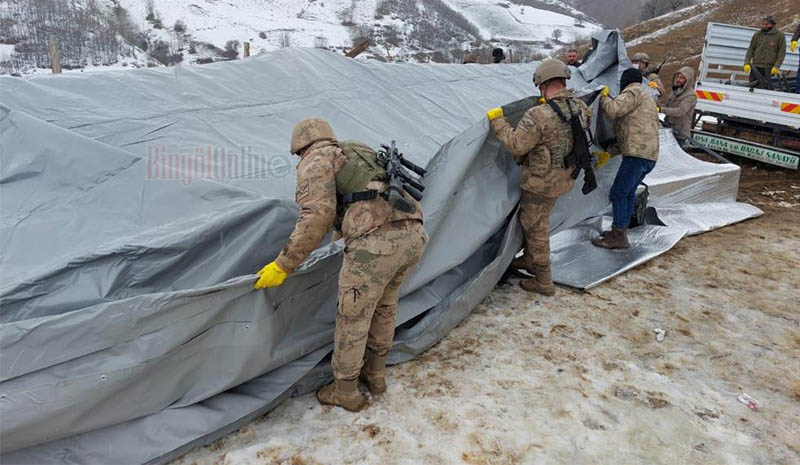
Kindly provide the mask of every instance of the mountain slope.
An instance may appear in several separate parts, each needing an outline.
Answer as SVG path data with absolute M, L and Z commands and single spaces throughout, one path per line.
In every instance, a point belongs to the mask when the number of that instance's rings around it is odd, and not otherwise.
M 587 37 L 601 27 L 588 17 L 560 0 L 498 0 L 491 2 L 472 0 L 67 0 L 66 0 L 0 0 L 0 24 L 17 32 L 9 35 L 0 30 L 0 73 L 13 71 L 25 74 L 50 67 L 46 36 L 55 30 L 59 43 L 70 44 L 67 68 L 80 68 L 89 64 L 120 66 L 123 55 L 104 53 L 101 59 L 86 60 L 86 49 L 108 48 L 104 42 L 96 44 L 99 35 L 139 61 L 134 66 L 171 65 L 182 61 L 191 63 L 243 57 L 245 41 L 253 54 L 293 46 L 325 48 L 341 52 L 366 38 L 373 44 L 360 58 L 387 60 L 459 62 L 467 55 L 478 55 L 478 61 L 490 60 L 492 47 L 513 48 L 515 60 L 524 60 L 542 56 L 557 48 Z M 82 15 L 91 10 L 97 18 L 92 27 L 83 27 L 87 35 L 79 45 L 70 41 L 80 26 L 73 18 Z M 114 17 L 124 16 L 126 33 L 122 35 Z M 55 6 L 59 14 L 50 15 Z M 42 24 L 40 17 L 51 18 Z
M 797 0 L 772 0 L 768 2 L 755 2 L 751 0 L 712 0 L 626 28 L 621 32 L 631 54 L 641 51 L 648 53 L 652 61 L 658 64 L 666 55 L 670 58 L 660 73 L 665 84 L 671 82 L 672 74 L 684 65 L 698 66 L 704 43 L 706 30 L 708 22 L 716 22 L 742 25 L 752 27 L 760 27 L 761 19 L 767 15 L 773 15 L 778 22 L 777 26 L 785 32 L 792 32 L 800 17 Z

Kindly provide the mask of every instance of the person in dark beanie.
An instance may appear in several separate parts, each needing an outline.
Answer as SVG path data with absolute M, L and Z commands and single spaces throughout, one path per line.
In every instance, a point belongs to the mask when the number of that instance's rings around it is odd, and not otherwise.
M 492 53 L 493 57 L 493 61 L 495 64 L 499 64 L 505 62 L 506 57 L 502 48 L 495 48 Z
M 614 99 L 610 98 L 608 86 L 603 88 L 600 106 L 607 117 L 617 120 L 616 129 L 616 143 L 610 150 L 612 155 L 623 154 L 623 159 L 610 191 L 613 213 L 612 229 L 603 233 L 600 237 L 592 239 L 592 243 L 599 247 L 616 249 L 629 247 L 627 231 L 634 208 L 637 187 L 655 166 L 659 151 L 659 130 L 658 109 L 655 102 L 642 86 L 642 74 L 640 70 L 632 68 L 624 71 L 620 81 L 620 94 Z

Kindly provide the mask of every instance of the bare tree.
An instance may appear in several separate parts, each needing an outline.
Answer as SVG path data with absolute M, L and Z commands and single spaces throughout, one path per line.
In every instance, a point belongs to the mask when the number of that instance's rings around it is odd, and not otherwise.
M 223 56 L 229 59 L 234 59 L 238 58 L 239 52 L 240 42 L 237 40 L 230 40 L 226 42 L 224 51 Z
M 279 46 L 282 48 L 287 48 L 292 46 L 291 32 L 287 31 L 282 31 L 282 32 L 279 39 Z
M 564 32 L 559 29 L 555 29 L 552 33 L 552 37 L 556 43 L 560 42 L 560 38 L 562 37 L 563 33 Z

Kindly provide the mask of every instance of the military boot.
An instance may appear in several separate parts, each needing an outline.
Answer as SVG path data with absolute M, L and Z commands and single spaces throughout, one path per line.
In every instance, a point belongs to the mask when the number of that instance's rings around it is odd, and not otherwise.
M 551 296 L 555 295 L 555 286 L 552 280 L 551 270 L 549 264 L 547 265 L 536 265 L 534 268 L 535 277 L 530 279 L 520 280 L 520 287 L 529 292 L 535 292 L 547 296 Z
M 510 265 L 510 268 L 515 271 L 519 270 L 523 270 L 527 272 L 532 275 L 534 274 L 534 267 L 531 261 L 524 254 L 520 257 L 514 258 Z
M 591 239 L 592 244 L 599 247 L 611 249 L 621 249 L 628 248 L 629 244 L 627 236 L 627 230 L 623 229 L 619 229 L 615 226 L 612 226 L 612 230 L 604 232 L 600 237 Z
M 370 350 L 367 350 L 364 364 L 360 374 L 359 379 L 366 384 L 370 392 L 373 396 L 381 394 L 387 390 L 386 377 L 386 361 L 387 355 L 378 355 Z
M 334 382 L 323 387 L 318 390 L 316 395 L 319 402 L 325 405 L 334 405 L 339 406 L 351 412 L 357 412 L 368 406 L 368 399 L 358 389 L 358 383 L 357 379 L 350 380 L 338 379 L 334 379 Z

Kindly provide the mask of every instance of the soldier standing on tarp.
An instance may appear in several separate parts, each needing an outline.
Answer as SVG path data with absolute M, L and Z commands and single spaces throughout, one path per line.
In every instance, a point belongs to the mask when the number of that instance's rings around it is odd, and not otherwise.
M 644 76 L 649 80 L 648 86 L 657 91 L 660 97 L 664 97 L 666 93 L 665 88 L 658 74 L 653 70 L 648 68 L 650 61 L 649 55 L 643 52 L 635 53 L 631 59 L 633 67 L 639 69 Z
M 385 370 L 386 356 L 393 342 L 400 287 L 423 253 L 428 238 L 422 225 L 423 215 L 419 203 L 405 193 L 405 197 L 412 205 L 411 212 L 403 212 L 394 208 L 380 195 L 387 190 L 387 185 L 370 149 L 347 153 L 340 148 L 352 143 L 338 143 L 330 125 L 322 119 L 310 118 L 295 125 L 291 142 L 291 153 L 298 155 L 296 197 L 300 212 L 293 232 L 279 256 L 261 270 L 255 289 L 280 286 L 320 243 L 335 224 L 343 236 L 346 245 L 339 277 L 338 302 L 332 363 L 335 381 L 316 392 L 321 404 L 338 405 L 350 411 L 358 411 L 368 406 L 368 399 L 358 390 L 358 378 L 365 382 L 373 396 L 386 391 Z
M 502 108 L 491 109 L 487 114 L 492 128 L 500 141 L 521 166 L 522 172 L 521 182 L 520 219 L 525 238 L 524 255 L 512 263 L 512 268 L 525 270 L 534 275 L 533 279 L 522 280 L 519 285 L 527 291 L 550 296 L 555 294 L 555 287 L 552 280 L 550 257 L 550 215 L 557 198 L 571 190 L 575 182 L 571 176 L 573 170 L 565 166 L 565 158 L 573 149 L 573 137 L 570 122 L 564 122 L 548 103 L 529 108 L 515 129 L 503 116 Z M 549 59 L 543 61 L 535 71 L 533 80 L 544 99 L 554 102 L 564 115 L 580 113 L 585 127 L 589 127 L 591 111 L 583 101 L 572 97 L 572 90 L 566 88 L 566 81 L 570 76 L 570 69 L 561 60 Z

